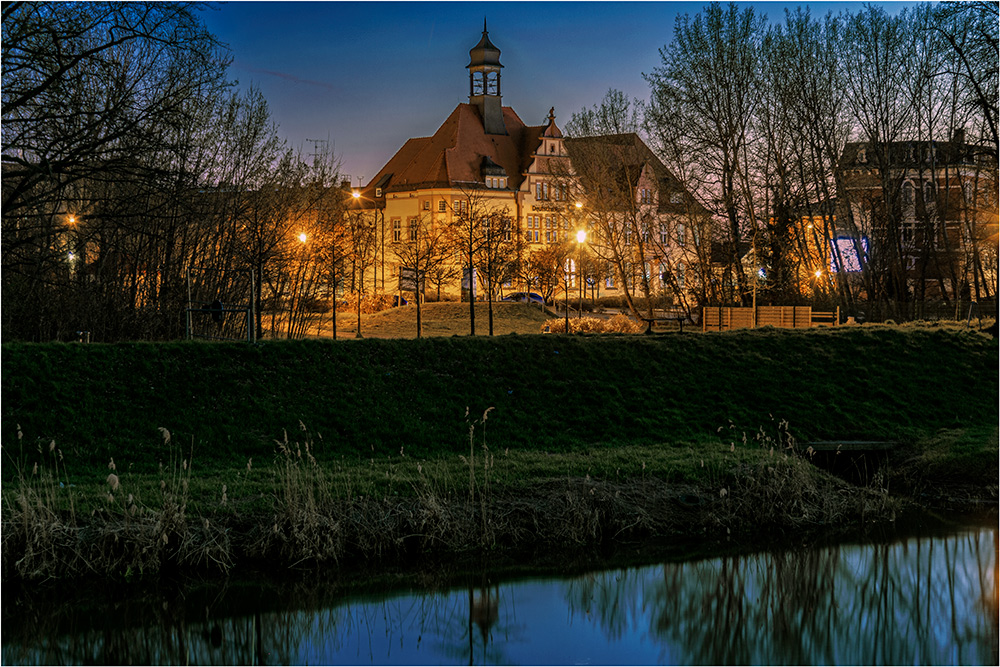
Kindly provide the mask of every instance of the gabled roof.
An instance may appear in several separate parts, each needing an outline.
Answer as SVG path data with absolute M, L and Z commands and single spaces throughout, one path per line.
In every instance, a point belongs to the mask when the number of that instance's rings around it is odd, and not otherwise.
M 381 185 L 386 193 L 409 191 L 418 189 L 458 187 L 467 183 L 481 183 L 483 159 L 487 158 L 504 169 L 508 177 L 511 190 L 519 187 L 534 151 L 539 144 L 543 127 L 530 127 L 525 125 L 511 107 L 502 107 L 507 135 L 489 135 L 485 133 L 478 105 L 460 103 L 432 136 L 408 140 L 370 182 L 375 183 L 385 182 Z M 372 197 L 370 185 L 365 188 L 365 197 Z
M 925 169 L 940 166 L 951 166 L 986 162 L 995 163 L 996 153 L 987 147 L 972 145 L 960 140 L 944 141 L 900 141 L 879 145 L 868 142 L 854 142 L 846 144 L 840 158 L 840 169 L 868 169 L 887 165 L 878 165 L 879 159 L 888 159 L 888 167 L 898 168 Z M 886 158 L 877 154 L 879 150 Z
M 565 145 L 574 163 L 574 167 L 579 174 L 582 161 L 595 161 L 612 171 L 607 177 L 636 188 L 644 167 L 650 170 L 657 184 L 659 196 L 658 211 L 664 213 L 692 212 L 708 215 L 708 210 L 695 200 L 683 185 L 642 140 L 637 134 L 631 133 L 565 139 Z M 672 203 L 672 194 L 680 194 L 683 200 L 678 203 Z

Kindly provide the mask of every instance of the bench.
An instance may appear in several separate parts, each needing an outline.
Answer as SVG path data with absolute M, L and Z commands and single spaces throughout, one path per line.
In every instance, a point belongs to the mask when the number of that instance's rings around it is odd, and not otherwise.
M 684 322 L 687 318 L 685 314 L 676 314 L 671 316 L 648 318 L 640 318 L 647 323 L 645 334 L 651 334 L 653 333 L 652 329 L 655 324 L 659 323 L 676 322 L 678 326 L 678 331 L 683 333 L 683 326 Z

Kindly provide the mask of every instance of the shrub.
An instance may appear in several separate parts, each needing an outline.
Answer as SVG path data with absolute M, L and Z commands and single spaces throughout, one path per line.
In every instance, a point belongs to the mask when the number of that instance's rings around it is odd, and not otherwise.
M 569 318 L 570 333 L 622 333 L 631 334 L 643 331 L 642 325 L 625 315 L 619 314 L 609 319 L 591 317 L 577 318 Z M 550 333 L 565 333 L 565 318 L 549 319 L 541 325 L 543 333 L 547 328 Z
M 393 307 L 395 295 L 391 294 L 365 294 L 360 296 L 361 302 L 361 312 L 365 314 L 371 314 L 383 311 Z M 359 295 L 353 292 L 345 295 L 342 299 L 338 301 L 338 312 L 348 312 L 352 313 L 357 312 Z

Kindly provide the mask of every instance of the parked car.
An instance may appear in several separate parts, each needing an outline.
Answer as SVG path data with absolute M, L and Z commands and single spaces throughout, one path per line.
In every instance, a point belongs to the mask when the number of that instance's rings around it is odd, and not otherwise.
M 539 294 L 531 292 L 515 292 L 501 299 L 501 301 L 508 302 L 513 302 L 532 303 L 540 305 L 544 305 L 544 299 Z

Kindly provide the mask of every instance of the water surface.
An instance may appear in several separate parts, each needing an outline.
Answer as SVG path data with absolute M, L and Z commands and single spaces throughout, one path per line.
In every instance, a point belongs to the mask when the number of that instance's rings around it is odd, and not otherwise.
M 318 589 L 306 578 L 290 592 L 269 595 L 261 582 L 234 582 L 194 593 L 163 588 L 136 600 L 116 589 L 95 611 L 93 599 L 57 605 L 33 604 L 30 594 L 14 603 L 4 599 L 3 664 L 155 663 L 166 664 L 832 664 L 998 664 L 997 529 L 992 525 L 933 536 L 911 537 L 880 544 L 854 544 L 755 553 L 589 572 L 575 576 L 494 580 L 488 572 L 462 585 L 436 590 L 389 590 L 347 594 Z

